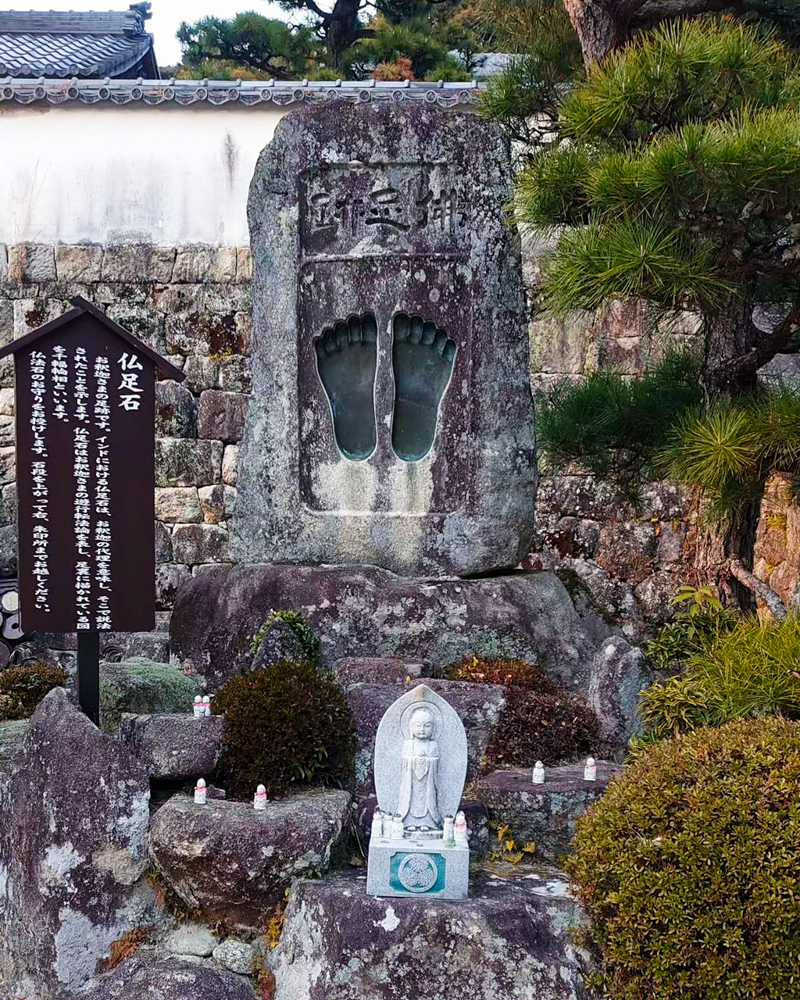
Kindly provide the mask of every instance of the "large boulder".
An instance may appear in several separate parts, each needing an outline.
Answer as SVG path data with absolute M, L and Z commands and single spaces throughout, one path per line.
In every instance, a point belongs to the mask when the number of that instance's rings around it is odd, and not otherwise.
M 140 715 L 126 714 L 122 716 L 119 731 L 119 739 L 130 748 L 144 765 L 151 777 L 157 780 L 195 778 L 213 773 L 221 752 L 224 716 L 194 718 L 193 714 L 179 714 Z
M 154 815 L 150 840 L 150 856 L 169 885 L 186 904 L 211 919 L 215 917 L 255 925 L 282 899 L 293 878 L 327 871 L 332 850 L 340 838 L 350 813 L 350 795 L 343 791 L 312 791 L 268 803 L 266 811 L 256 812 L 251 803 L 209 799 L 205 805 L 198 805 L 186 796 L 174 796 Z
M 584 781 L 584 763 L 546 768 L 546 780 L 544 784 L 532 784 L 532 770 L 501 770 L 479 777 L 473 786 L 472 795 L 487 806 L 492 821 L 509 827 L 518 845 L 535 842 L 537 854 L 553 861 L 566 853 L 575 830 L 575 822 L 596 801 L 604 794 L 610 780 L 622 770 L 621 765 L 599 760 L 597 764 L 597 781 Z
M 475 775 L 485 754 L 490 738 L 505 705 L 505 688 L 501 686 L 426 678 L 425 683 L 444 698 L 455 710 L 465 727 L 468 745 L 468 779 Z M 357 739 L 355 763 L 355 786 L 357 795 L 366 795 L 374 790 L 373 770 L 375 739 L 380 721 L 387 710 L 405 691 L 417 686 L 418 680 L 414 679 L 404 684 L 354 684 L 346 688 L 346 697 L 354 717 Z
M 76 995 L 83 1000 L 256 1000 L 251 985 L 239 976 L 190 963 L 141 954 L 125 962 L 112 972 L 93 979 Z
M 17 985 L 32 998 L 55 990 L 76 990 L 93 975 L 98 960 L 108 954 L 110 945 L 130 929 L 152 922 L 153 893 L 141 878 L 147 866 L 146 842 L 149 817 L 149 782 L 146 770 L 129 749 L 101 731 L 69 701 L 64 689 L 53 689 L 39 705 L 15 762 L 4 810 L 7 819 L 3 833 L 0 875 L 6 886 L 0 917 L 3 945 L 0 954 L 0 982 Z
M 275 1000 L 385 1000 L 389 997 L 440 1000 L 462 997 L 471 1000 L 588 1000 L 590 995 L 583 978 L 590 964 L 571 936 L 585 923 L 581 910 L 569 894 L 565 878 L 557 872 L 525 868 L 502 879 L 473 872 L 470 899 L 451 901 L 417 898 L 383 899 L 366 896 L 363 874 L 345 874 L 319 881 L 298 883 L 292 892 L 279 945 L 268 957 L 276 979 Z
M 571 690 L 587 692 L 595 653 L 612 630 L 588 611 L 580 616 L 562 582 L 550 573 L 520 573 L 486 579 L 462 580 L 406 580 L 380 568 L 273 566 L 221 568 L 197 575 L 181 587 L 170 622 L 171 657 L 187 671 L 203 676 L 210 690 L 216 690 L 247 657 L 250 640 L 274 608 L 302 612 L 322 642 L 322 664 L 331 666 L 344 657 L 396 657 L 413 661 L 426 661 L 433 673 L 468 654 L 516 657 L 535 661 Z
M 173 665 L 152 661 L 142 657 L 137 657 L 118 663 L 105 663 L 101 665 L 100 685 L 101 703 L 101 727 L 106 731 L 116 733 L 123 714 L 150 714 L 184 712 L 191 713 L 194 697 L 202 692 L 199 682 Z

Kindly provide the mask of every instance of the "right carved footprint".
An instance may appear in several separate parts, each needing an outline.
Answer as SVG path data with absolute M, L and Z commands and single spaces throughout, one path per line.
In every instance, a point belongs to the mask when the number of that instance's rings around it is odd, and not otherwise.
M 375 318 L 370 312 L 360 316 L 352 315 L 345 321 L 338 321 L 333 328 L 326 328 L 314 342 L 317 357 L 319 374 L 330 403 L 337 446 L 346 458 L 357 461 L 367 459 L 375 449 L 377 439 L 374 404 L 374 390 L 377 356 L 377 326 Z
M 450 379 L 456 352 L 456 344 L 432 322 L 425 322 L 421 317 L 398 313 L 393 320 L 393 362 L 396 390 L 392 437 L 393 450 L 402 461 L 413 462 L 420 460 L 431 450 L 435 437 L 440 403 Z

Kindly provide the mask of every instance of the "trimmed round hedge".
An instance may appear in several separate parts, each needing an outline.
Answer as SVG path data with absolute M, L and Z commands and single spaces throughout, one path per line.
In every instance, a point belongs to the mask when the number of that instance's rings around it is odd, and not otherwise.
M 312 663 L 305 661 L 287 661 L 273 664 L 262 670 L 234 677 L 218 691 L 213 701 L 214 711 L 225 716 L 219 772 L 228 793 L 234 798 L 251 799 L 258 784 L 263 783 L 271 796 L 297 786 L 320 785 L 340 786 L 351 777 L 356 744 L 353 717 L 340 686 L 331 673 L 319 671 Z
M 800 996 L 800 724 L 779 718 L 735 721 L 717 729 L 707 727 L 654 746 L 613 782 L 604 797 L 580 820 L 567 868 L 592 921 L 591 940 L 602 960 L 604 989 L 612 1000 L 785 1000 Z

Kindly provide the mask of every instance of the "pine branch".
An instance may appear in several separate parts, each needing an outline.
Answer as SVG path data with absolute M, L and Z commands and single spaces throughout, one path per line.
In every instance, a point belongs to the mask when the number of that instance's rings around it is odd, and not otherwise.
M 784 622 L 788 616 L 786 605 L 776 592 L 765 583 L 757 578 L 753 573 L 746 569 L 738 558 L 731 558 L 728 564 L 729 572 L 744 586 L 763 600 L 776 622 Z

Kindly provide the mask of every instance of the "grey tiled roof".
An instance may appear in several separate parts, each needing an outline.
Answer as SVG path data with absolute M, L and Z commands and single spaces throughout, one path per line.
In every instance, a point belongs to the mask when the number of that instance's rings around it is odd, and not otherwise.
M 98 78 L 157 74 L 152 35 L 144 31 L 144 17 L 141 11 L 131 10 L 122 12 L 0 12 L 0 76 L 21 77 Z
M 0 102 L 13 101 L 26 104 L 43 101 L 52 104 L 75 102 L 90 104 L 107 101 L 115 104 L 188 105 L 202 102 L 214 105 L 236 104 L 250 106 L 290 105 L 295 103 L 339 100 L 362 102 L 424 103 L 446 107 L 474 103 L 483 86 L 474 82 L 454 83 L 399 83 L 373 81 L 295 82 L 155 80 L 61 80 L 47 79 L 29 80 L 8 78 L 0 80 Z

